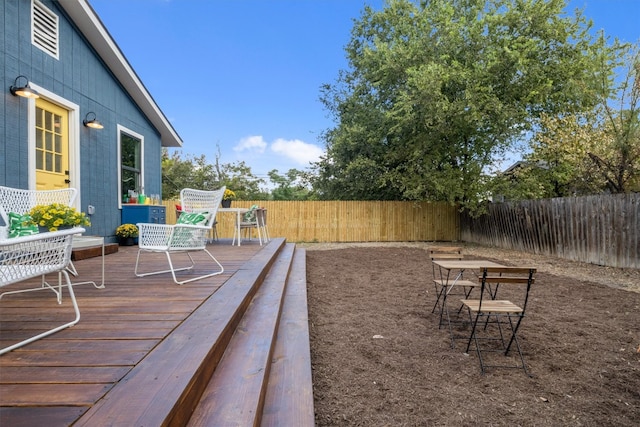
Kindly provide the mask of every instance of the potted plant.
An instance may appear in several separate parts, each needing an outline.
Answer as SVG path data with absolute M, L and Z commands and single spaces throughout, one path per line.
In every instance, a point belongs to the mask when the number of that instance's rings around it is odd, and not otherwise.
M 118 239 L 120 245 L 125 246 L 131 246 L 135 244 L 138 236 L 138 229 L 136 225 L 132 224 L 122 224 L 116 228 L 116 235 Z
M 40 232 L 53 232 L 61 229 L 85 226 L 91 226 L 90 221 L 83 212 L 79 212 L 74 208 L 64 204 L 55 203 L 47 205 L 38 205 L 32 208 L 29 213 L 32 223 L 39 227 Z
M 236 199 L 236 195 L 235 192 L 229 189 L 225 189 L 222 202 L 221 205 L 223 208 L 229 208 L 231 205 L 231 201 Z

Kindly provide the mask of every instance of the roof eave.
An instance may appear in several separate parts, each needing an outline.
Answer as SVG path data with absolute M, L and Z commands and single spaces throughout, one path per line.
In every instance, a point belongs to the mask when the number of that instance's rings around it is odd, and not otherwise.
M 93 9 L 86 0 L 66 0 L 58 2 L 82 33 L 113 74 L 160 133 L 162 147 L 182 147 L 183 142 L 173 127 L 143 84 Z

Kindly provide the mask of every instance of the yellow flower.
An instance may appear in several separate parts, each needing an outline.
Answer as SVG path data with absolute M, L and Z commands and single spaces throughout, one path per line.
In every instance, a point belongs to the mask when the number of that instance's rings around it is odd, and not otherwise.
M 132 237 L 138 237 L 138 229 L 136 225 L 132 224 L 122 224 L 116 228 L 116 236 L 125 238 Z
M 229 189 L 225 189 L 225 191 L 223 197 L 224 200 L 234 200 L 236 197 L 236 193 Z
M 49 231 L 57 231 L 59 227 L 66 226 L 74 227 L 77 226 L 90 226 L 91 224 L 89 220 L 84 213 L 79 213 L 73 208 L 63 204 L 58 204 L 54 203 L 49 205 L 38 205 L 31 209 L 29 214 L 31 217 L 31 223 L 43 227 L 47 227 Z

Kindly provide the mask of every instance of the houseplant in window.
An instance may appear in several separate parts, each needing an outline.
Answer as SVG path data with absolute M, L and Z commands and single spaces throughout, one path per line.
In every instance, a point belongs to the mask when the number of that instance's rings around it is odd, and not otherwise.
M 236 193 L 229 189 L 225 189 L 222 202 L 221 201 L 221 206 L 224 208 L 229 208 L 231 205 L 231 201 L 236 199 Z
M 116 228 L 116 235 L 121 246 L 131 246 L 137 243 L 136 240 L 138 236 L 138 229 L 136 225 L 132 224 L 122 224 Z
M 55 203 L 47 205 L 38 205 L 32 208 L 29 213 L 32 223 L 38 226 L 40 232 L 52 232 L 67 228 L 90 226 L 90 221 L 83 212 L 79 212 L 74 208 L 64 204 Z

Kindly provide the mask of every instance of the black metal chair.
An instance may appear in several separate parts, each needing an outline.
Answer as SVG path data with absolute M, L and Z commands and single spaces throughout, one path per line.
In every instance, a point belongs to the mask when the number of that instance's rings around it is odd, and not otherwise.
M 482 375 L 487 367 L 520 368 L 529 376 L 526 366 L 517 333 L 525 316 L 531 287 L 534 282 L 535 268 L 521 267 L 484 267 L 480 269 L 481 275 L 480 279 L 481 290 L 479 299 L 461 299 L 463 306 L 467 307 L 472 326 L 465 353 L 469 353 L 473 342 L 479 359 Z M 490 362 L 483 357 L 483 353 L 503 353 L 506 357 L 514 343 L 519 356 L 520 363 L 516 362 L 511 364 L 505 361 L 493 365 L 494 358 Z M 497 295 L 499 286 L 500 297 L 506 296 L 510 299 L 499 299 Z

